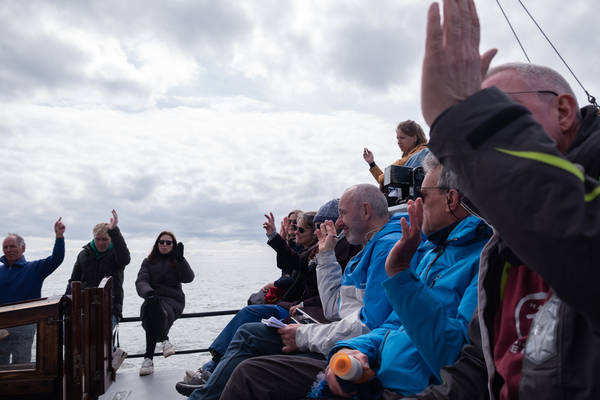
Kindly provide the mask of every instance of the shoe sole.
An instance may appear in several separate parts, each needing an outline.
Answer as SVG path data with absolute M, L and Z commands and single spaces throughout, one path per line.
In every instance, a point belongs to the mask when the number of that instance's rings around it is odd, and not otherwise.
M 190 396 L 194 390 L 201 388 L 204 385 L 192 385 L 182 382 L 178 382 L 175 387 L 177 392 L 182 395 L 185 396 Z
M 153 374 L 154 371 L 148 371 L 150 372 L 145 371 L 145 372 L 140 371 L 139 375 L 141 376 L 145 376 Z

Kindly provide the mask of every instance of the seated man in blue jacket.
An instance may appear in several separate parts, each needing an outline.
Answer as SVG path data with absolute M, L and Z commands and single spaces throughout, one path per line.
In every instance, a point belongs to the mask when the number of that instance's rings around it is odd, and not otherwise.
M 223 357 L 206 383 L 192 393 L 190 399 L 218 399 L 234 368 L 245 359 L 262 355 L 301 352 L 306 355 L 323 359 L 337 341 L 357 336 L 380 326 L 388 316 L 392 309 L 381 289 L 381 284 L 387 277 L 385 270 L 385 260 L 391 249 L 400 238 L 402 229 L 397 216 L 389 218 L 386 199 L 375 185 L 360 184 L 351 187 L 344 192 L 339 203 L 339 216 L 336 222 L 337 227 L 343 230 L 346 238 L 350 244 L 359 244 L 365 247 L 348 262 L 343 274 L 333 251 L 335 242 L 329 250 L 317 253 L 317 278 L 322 304 L 335 302 L 340 306 L 326 319 L 335 320 L 328 324 L 291 324 L 278 330 L 260 323 L 248 323 L 239 327 Z M 327 281 L 327 291 L 322 290 L 322 269 L 328 270 L 331 266 L 331 275 Z
M 0 259 L 0 306 L 5 304 L 40 298 L 43 280 L 57 269 L 63 261 L 65 252 L 64 237 L 65 226 L 59 217 L 54 226 L 56 237 L 52 255 L 45 259 L 30 261 L 26 261 L 24 254 L 26 248 L 24 238 L 14 233 L 8 235 L 3 241 L 3 255 Z M 30 363 L 32 343 L 35 332 L 35 325 L 31 324 L 7 329 L 9 335 L 4 339 L 0 341 L 0 365 L 9 364 Z
M 377 377 L 385 391 L 403 394 L 416 393 L 432 382 L 440 382 L 440 368 L 454 362 L 467 339 L 467 327 L 476 307 L 479 258 L 482 248 L 491 236 L 491 230 L 485 223 L 469 214 L 461 205 L 461 193 L 457 190 L 455 176 L 444 169 L 431 154 L 425 158 L 426 175 L 421 189 L 423 197 L 408 206 L 411 225 L 402 220 L 403 236 L 387 257 L 386 268 L 389 279 L 383 282 L 382 288 L 393 308 L 384 324 L 366 334 L 336 343 L 329 353 L 330 357 L 339 351 L 349 353 L 362 363 L 363 373 Z M 318 398 L 332 394 L 347 397 L 351 394 L 343 391 L 325 361 L 293 356 L 269 356 L 250 359 L 239 365 L 232 375 L 220 399 L 282 399 L 303 397 L 308 393 L 319 372 L 325 369 L 325 378 L 328 387 L 322 384 L 312 395 Z M 332 240 L 330 225 L 324 241 Z M 422 231 L 427 237 L 419 246 Z

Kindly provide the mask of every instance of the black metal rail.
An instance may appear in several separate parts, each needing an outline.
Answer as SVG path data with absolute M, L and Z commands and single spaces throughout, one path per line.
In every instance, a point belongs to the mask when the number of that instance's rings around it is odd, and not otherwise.
M 178 319 L 187 318 L 199 318 L 216 316 L 233 315 L 240 311 L 239 308 L 235 310 L 213 311 L 209 312 L 187 313 L 180 315 Z M 188 354 L 208 352 L 210 350 L 207 348 L 205 349 L 200 349 L 178 350 L 176 351 L 175 355 L 182 354 Z M 121 319 L 120 323 L 133 322 L 137 322 L 141 321 L 141 317 L 125 317 Z M 126 358 L 140 358 L 144 357 L 144 353 L 140 354 L 128 354 Z M 164 353 L 160 352 L 161 353 L 155 353 L 155 356 L 160 356 Z

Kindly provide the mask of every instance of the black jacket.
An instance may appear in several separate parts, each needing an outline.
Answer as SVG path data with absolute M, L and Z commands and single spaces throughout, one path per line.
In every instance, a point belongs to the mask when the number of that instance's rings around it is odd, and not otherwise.
M 108 231 L 113 247 L 97 257 L 89 243 L 85 245 L 79 254 L 75 263 L 69 283 L 67 291 L 70 294 L 70 285 L 71 281 L 82 281 L 82 288 L 91 287 L 97 287 L 105 276 L 112 276 L 112 286 L 113 314 L 122 319 L 124 268 L 131 260 L 129 251 L 119 228 L 115 227 L 114 229 Z
M 151 262 L 144 258 L 135 283 L 137 292 L 139 296 L 145 299 L 152 295 L 158 296 L 160 300 L 168 302 L 175 314 L 175 319 L 182 313 L 185 306 L 185 297 L 181 284 L 192 282 L 194 278 L 194 273 L 185 258 L 181 261 L 176 261 L 173 257 L 158 257 Z
M 471 344 L 465 346 L 458 362 L 442 371 L 443 385 L 430 387 L 417 398 L 434 399 L 496 399 L 503 381 L 496 372 L 493 357 L 493 319 L 499 306 L 502 269 L 505 260 L 516 257 L 541 276 L 551 288 L 553 295 L 537 312 L 525 345 L 519 399 L 600 399 L 600 299 L 597 295 L 600 267 L 597 256 L 600 240 L 600 188 L 597 179 L 600 174 L 600 121 L 596 110 L 590 106 L 582 109 L 583 118 L 577 137 L 566 155 L 566 159 L 585 168 L 585 173 L 567 161 L 525 108 L 513 102 L 501 92 L 493 88 L 480 91 L 442 114 L 432 127 L 430 148 L 445 167 L 457 172 L 460 187 L 495 230 L 495 234 L 482 253 L 479 280 L 479 305 L 469 329 Z

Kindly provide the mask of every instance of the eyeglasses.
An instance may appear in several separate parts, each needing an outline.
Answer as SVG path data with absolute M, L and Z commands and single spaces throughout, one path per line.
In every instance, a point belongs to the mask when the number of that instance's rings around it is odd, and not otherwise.
M 303 233 L 307 231 L 307 229 L 302 227 L 299 227 L 295 225 L 294 224 L 292 229 L 295 231 L 297 230 L 298 232 L 302 234 Z
M 161 245 L 172 245 L 173 243 L 173 241 L 169 240 L 160 240 L 157 242 Z
M 546 94 L 550 94 L 555 96 L 559 96 L 559 94 L 554 91 L 550 90 L 534 90 L 530 91 L 526 91 L 510 92 L 505 92 L 505 93 L 510 95 L 515 94 L 525 94 L 529 93 Z

